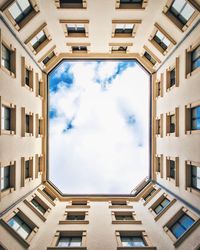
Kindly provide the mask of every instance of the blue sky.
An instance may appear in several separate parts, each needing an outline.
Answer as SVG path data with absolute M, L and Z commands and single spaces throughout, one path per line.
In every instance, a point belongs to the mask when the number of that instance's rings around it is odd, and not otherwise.
M 49 116 L 50 120 L 49 137 L 49 173 L 50 179 L 62 192 L 72 194 L 112 194 L 129 194 L 134 187 L 144 178 L 148 175 L 149 162 L 149 75 L 133 60 L 113 61 L 111 60 L 87 60 L 83 61 L 64 61 L 56 68 L 51 73 L 49 77 Z

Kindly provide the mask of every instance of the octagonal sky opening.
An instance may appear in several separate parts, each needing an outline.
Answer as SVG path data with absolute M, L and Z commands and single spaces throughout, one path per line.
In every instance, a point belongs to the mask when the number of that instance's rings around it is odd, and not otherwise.
M 150 138 L 151 90 L 150 74 L 135 60 L 110 60 L 100 59 L 98 60 L 64 60 L 55 67 L 48 76 L 48 178 L 63 194 L 130 194 L 133 188 L 149 174 L 150 166 Z

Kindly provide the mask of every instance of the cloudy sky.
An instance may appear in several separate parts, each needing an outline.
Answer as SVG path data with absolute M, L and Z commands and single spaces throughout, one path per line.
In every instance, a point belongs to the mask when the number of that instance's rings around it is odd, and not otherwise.
M 149 163 L 149 75 L 134 61 L 127 60 L 119 61 L 98 60 L 100 61 L 89 60 L 91 61 L 64 61 L 49 75 L 49 162 L 50 166 L 49 175 L 50 179 L 62 192 L 70 194 L 129 194 L 134 187 L 145 177 L 148 175 Z

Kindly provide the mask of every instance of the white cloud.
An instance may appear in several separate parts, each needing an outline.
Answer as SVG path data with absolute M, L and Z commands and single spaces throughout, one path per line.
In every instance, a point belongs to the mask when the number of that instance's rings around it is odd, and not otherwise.
M 104 61 L 97 68 L 97 63 L 88 63 L 80 62 L 72 65 L 70 70 L 74 75 L 74 82 L 71 88 L 67 88 L 63 82 L 59 82 L 58 91 L 51 93 L 50 104 L 57 112 L 58 116 L 50 121 L 50 178 L 64 193 L 130 193 L 133 188 L 148 174 L 149 160 L 149 89 L 148 87 L 149 81 L 148 77 L 139 66 L 129 67 L 116 77 L 111 84 L 107 87 L 107 91 L 102 91 L 101 86 L 93 81 L 97 76 L 103 81 L 116 73 L 118 62 Z M 62 133 L 66 126 L 66 122 L 72 120 L 74 128 L 64 133 Z M 134 114 L 135 124 L 129 124 L 126 122 Z

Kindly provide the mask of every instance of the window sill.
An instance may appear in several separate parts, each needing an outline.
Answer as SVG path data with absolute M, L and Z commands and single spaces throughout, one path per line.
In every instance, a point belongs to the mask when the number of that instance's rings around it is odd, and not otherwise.
M 200 190 L 196 189 L 192 187 L 186 187 L 186 190 L 190 192 L 195 194 L 196 195 L 200 196 Z
M 130 209 L 134 207 L 131 205 L 110 205 L 109 208 L 114 209 L 129 209 L 130 207 Z
M 29 133 L 25 132 L 25 137 L 32 137 L 33 135 L 33 133 Z
M 72 250 L 87 250 L 87 248 L 85 247 L 48 247 L 47 250 L 60 250 L 58 249 L 66 250 L 64 249 L 69 250 L 67 249 Z
M 33 92 L 33 88 L 26 84 L 23 86 L 28 90 L 32 92 Z
M 190 130 L 186 131 L 187 136 L 188 135 L 193 134 L 199 134 L 200 132 L 200 130 Z
M 16 77 L 15 73 L 14 73 L 6 68 L 2 65 L 1 64 L 1 69 L 7 74 L 13 78 L 17 78 Z
M 11 130 L 6 130 L 2 129 L 1 131 L 1 135 L 15 135 L 16 134 L 15 131 Z
M 13 187 L 11 187 L 4 190 L 1 190 L 0 195 L 1 199 L 2 198 L 8 195 L 14 191 L 16 189 Z
M 62 220 L 64 221 L 59 221 L 59 224 L 89 224 L 89 221 L 87 220 Z
M 90 208 L 90 205 L 67 205 L 66 208 L 76 208 L 74 209 L 79 208 Z
M 113 219 L 112 224 L 142 224 L 142 222 L 137 220 L 114 220 Z
M 68 34 L 65 34 L 65 37 L 76 37 L 79 38 L 77 37 L 81 38 L 88 37 L 88 34 L 84 33 L 72 33 Z
M 194 70 L 190 72 L 186 75 L 186 79 L 189 79 L 190 78 L 196 74 L 200 72 L 200 67 L 199 67 Z

